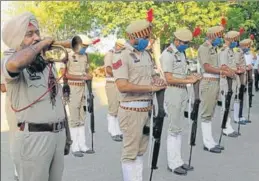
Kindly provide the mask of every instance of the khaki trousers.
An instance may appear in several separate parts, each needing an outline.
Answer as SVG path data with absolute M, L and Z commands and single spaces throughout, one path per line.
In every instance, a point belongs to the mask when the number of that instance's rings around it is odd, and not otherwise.
M 138 156 L 142 156 L 146 151 L 148 145 L 148 141 L 149 137 L 143 134 L 143 129 L 145 125 L 149 127 L 150 120 L 149 113 L 147 112 L 138 112 L 134 111 L 126 110 L 119 108 L 118 115 L 119 120 L 120 128 L 123 134 L 123 141 L 122 158 L 122 162 L 130 161 L 135 160 Z
M 116 86 L 115 83 L 110 82 L 106 82 L 106 86 L 105 87 L 108 103 L 108 114 L 112 115 L 110 116 L 114 116 L 116 117 L 118 113 L 119 103 L 119 91 L 118 91 Z
M 174 87 L 168 87 L 165 92 L 165 108 L 168 116 L 169 122 L 169 128 L 168 130 L 169 134 L 174 133 L 179 133 L 183 131 L 183 129 L 188 127 L 188 122 L 184 117 L 184 113 L 186 105 L 188 98 L 187 90 L 185 89 Z
M 85 86 L 76 86 L 70 85 L 71 94 L 70 95 L 70 101 L 68 105 L 69 110 L 70 114 L 69 125 L 71 128 L 76 127 L 84 126 L 86 117 L 86 111 L 84 111 L 84 106 L 86 106 L 85 90 Z
M 213 116 L 218 98 L 219 92 L 219 81 L 207 80 L 202 79 L 200 85 L 200 97 L 201 101 L 200 110 L 201 120 L 204 121 L 211 121 L 211 120 Z
M 57 133 L 47 132 L 28 132 L 27 124 L 24 131 L 18 131 L 15 133 L 14 148 L 14 160 L 15 164 L 19 177 L 19 181 L 62 181 L 62 177 L 64 166 L 64 150 L 66 137 L 65 134 L 65 130 Z

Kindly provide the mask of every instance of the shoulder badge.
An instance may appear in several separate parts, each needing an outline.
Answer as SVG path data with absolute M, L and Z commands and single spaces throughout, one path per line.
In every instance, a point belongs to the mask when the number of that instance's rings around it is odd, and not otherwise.
M 121 59 L 116 62 L 112 64 L 112 68 L 115 70 L 121 67 L 122 66 L 122 62 Z

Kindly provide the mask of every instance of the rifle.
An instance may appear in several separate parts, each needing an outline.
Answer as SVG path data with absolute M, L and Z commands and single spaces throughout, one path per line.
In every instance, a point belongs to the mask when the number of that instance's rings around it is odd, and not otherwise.
M 94 97 L 92 91 L 92 80 L 86 80 L 86 82 L 88 89 L 88 95 L 86 101 L 86 105 L 88 105 L 88 111 L 90 114 L 90 123 L 91 137 L 92 143 L 91 148 L 91 152 L 89 153 L 95 153 L 93 146 L 93 135 L 95 132 L 95 128 L 94 111 Z M 87 94 L 87 89 L 86 91 L 86 96 Z
M 239 89 L 239 93 L 238 97 L 240 102 L 239 112 L 238 116 L 239 118 L 239 122 L 243 115 L 243 103 L 245 87 L 244 82 L 244 74 L 241 74 L 240 76 L 239 74 L 241 85 Z M 238 135 L 242 135 L 240 133 L 240 124 L 238 124 Z
M 197 127 L 197 123 L 199 107 L 200 101 L 201 103 L 199 96 L 199 87 L 200 81 L 198 81 L 193 84 L 195 100 L 194 101 L 193 109 L 191 113 L 191 120 L 193 121 L 192 124 L 190 140 L 190 150 L 189 163 L 189 167 L 191 167 L 192 150 L 192 147 L 196 145 L 195 143 L 196 141 Z
M 226 123 L 228 118 L 229 110 L 231 101 L 232 93 L 233 95 L 232 86 L 232 78 L 227 77 L 228 91 L 226 96 L 225 94 L 225 106 L 223 118 L 222 122 L 221 127 L 222 128 L 220 137 L 219 142 L 219 146 L 221 143 L 223 133 L 223 129 L 227 128 L 226 127 Z
M 251 122 L 250 119 L 250 109 L 252 106 L 252 99 L 253 95 L 252 91 L 253 87 L 252 70 L 248 70 L 247 72 L 248 82 L 248 121 Z
M 165 89 L 159 91 L 158 92 L 157 90 L 156 95 L 158 107 L 158 112 L 157 116 L 153 118 L 154 123 L 153 132 L 154 144 L 152 158 L 151 168 L 150 181 L 152 180 L 153 170 L 159 168 L 157 167 L 158 155 L 159 157 L 160 143 L 163 126 L 163 123 L 165 115 L 164 104 L 164 95 Z
M 68 118 L 67 113 L 65 108 L 64 106 L 65 119 L 64 123 L 66 135 L 66 140 L 64 152 L 64 155 L 68 155 L 70 151 L 70 147 L 73 141 L 71 140 L 70 127 L 69 129 Z

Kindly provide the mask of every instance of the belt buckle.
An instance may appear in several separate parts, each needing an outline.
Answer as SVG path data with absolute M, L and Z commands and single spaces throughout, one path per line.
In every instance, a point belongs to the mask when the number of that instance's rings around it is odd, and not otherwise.
M 54 126 L 53 131 L 55 133 L 61 132 L 60 131 L 62 128 L 61 122 L 57 122 L 59 123 L 53 123 L 53 128 Z

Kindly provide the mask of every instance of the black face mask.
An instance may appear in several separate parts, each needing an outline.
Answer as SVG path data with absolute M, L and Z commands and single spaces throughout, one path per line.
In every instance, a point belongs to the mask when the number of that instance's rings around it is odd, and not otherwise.
M 47 64 L 43 58 L 39 53 L 35 58 L 35 59 L 27 68 L 29 72 L 33 74 L 33 73 L 44 72 L 42 71 L 46 68 Z

